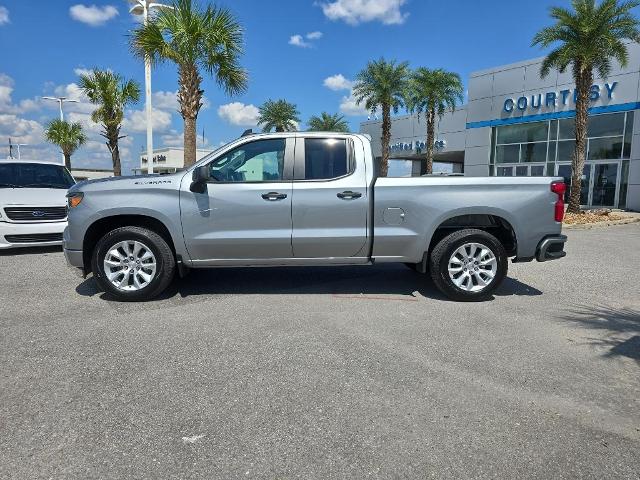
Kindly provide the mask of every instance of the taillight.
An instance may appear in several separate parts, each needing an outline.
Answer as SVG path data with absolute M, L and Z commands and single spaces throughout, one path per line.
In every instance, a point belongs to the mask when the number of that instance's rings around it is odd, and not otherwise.
M 555 204 L 554 208 L 555 222 L 562 222 L 564 215 L 564 195 L 566 191 L 566 186 L 564 182 L 553 182 L 550 186 L 552 192 L 557 194 L 558 198 Z

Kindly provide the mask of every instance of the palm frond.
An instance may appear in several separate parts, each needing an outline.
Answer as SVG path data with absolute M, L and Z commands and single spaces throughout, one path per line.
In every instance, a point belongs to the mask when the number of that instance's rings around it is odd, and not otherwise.
M 543 77 L 548 75 L 552 70 L 565 71 L 569 66 L 582 72 L 591 72 L 595 70 L 604 78 L 611 72 L 611 60 L 615 59 L 624 67 L 628 61 L 626 40 L 640 41 L 640 25 L 632 10 L 640 5 L 639 0 L 602 0 L 599 4 L 594 0 L 572 0 L 572 10 L 556 7 L 550 9 L 550 15 L 555 23 L 542 29 L 533 37 L 532 44 L 545 48 L 555 46 L 543 61 L 540 72 Z

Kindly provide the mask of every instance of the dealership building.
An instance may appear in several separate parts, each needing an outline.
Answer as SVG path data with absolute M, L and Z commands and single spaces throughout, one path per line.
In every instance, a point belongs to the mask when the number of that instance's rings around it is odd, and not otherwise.
M 468 104 L 445 114 L 436 127 L 434 171 L 462 172 L 467 176 L 560 176 L 569 181 L 574 144 L 575 86 L 570 69 L 566 73 L 552 72 L 545 78 L 540 77 L 541 58 L 473 72 L 468 80 Z M 584 207 L 607 207 L 640 210 L 640 45 L 633 43 L 629 45 L 629 64 L 624 68 L 614 62 L 609 78 L 596 78 L 592 87 L 587 149 L 581 200 Z M 389 175 L 419 175 L 425 150 L 426 124 L 425 116 L 406 115 L 393 117 Z M 381 120 L 362 122 L 361 132 L 371 135 L 375 157 L 381 157 Z

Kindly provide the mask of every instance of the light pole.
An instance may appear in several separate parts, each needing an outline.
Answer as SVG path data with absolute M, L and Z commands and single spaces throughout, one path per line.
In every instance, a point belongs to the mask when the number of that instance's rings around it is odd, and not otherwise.
M 8 143 L 9 149 L 9 154 L 8 159 L 15 159 L 15 157 L 13 157 L 13 147 L 15 146 L 17 147 L 18 157 L 19 162 L 21 159 L 20 147 L 22 146 L 26 146 L 29 144 L 22 143 L 18 143 L 16 144 L 12 143 L 11 138 L 9 138 L 9 145 Z
M 145 54 L 145 100 L 147 131 L 147 161 L 148 163 L 147 174 L 153 174 L 153 138 L 151 121 L 152 113 L 151 88 L 151 60 L 149 56 Z M 148 0 L 129 0 L 133 5 L 130 10 L 130 13 L 143 16 L 144 25 L 148 25 L 148 18 L 150 10 L 154 8 L 173 8 L 172 6 L 166 5 L 160 3 L 152 2 Z
M 64 122 L 63 103 L 67 102 L 68 103 L 79 103 L 78 100 L 73 100 L 66 97 L 61 96 L 59 97 L 43 96 L 42 99 L 57 101 L 59 104 L 60 120 Z M 62 154 L 62 163 L 65 164 L 64 154 Z

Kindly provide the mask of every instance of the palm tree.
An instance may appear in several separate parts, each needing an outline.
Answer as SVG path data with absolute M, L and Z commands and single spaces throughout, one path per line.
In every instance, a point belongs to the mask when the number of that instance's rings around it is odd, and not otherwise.
M 313 116 L 309 119 L 308 123 L 310 131 L 318 131 L 341 132 L 349 132 L 348 124 L 343 115 L 337 114 L 330 114 L 326 112 L 322 112 L 320 116 Z
M 386 176 L 388 171 L 389 147 L 391 132 L 391 109 L 395 113 L 405 105 L 405 95 L 409 73 L 408 62 L 398 63 L 394 60 L 388 61 L 382 58 L 376 61 L 370 61 L 367 65 L 356 77 L 356 83 L 353 89 L 353 95 L 358 106 L 364 101 L 366 109 L 374 113 L 376 109 L 381 108 L 382 112 L 382 159 L 380 167 L 380 176 Z
M 263 131 L 268 132 L 274 128 L 276 132 L 295 131 L 298 125 L 300 123 L 299 112 L 296 105 L 281 99 L 276 101 L 269 99 L 264 104 L 259 107 L 259 114 L 257 124 L 263 127 Z
M 455 110 L 456 104 L 464 100 L 464 89 L 460 75 L 440 69 L 432 69 L 421 67 L 412 73 L 408 91 L 408 104 L 410 112 L 425 113 L 427 131 L 426 140 L 426 152 L 425 173 L 429 174 L 433 173 L 433 163 L 436 116 L 441 119 L 446 110 Z
M 127 106 L 138 102 L 140 95 L 140 87 L 138 83 L 132 80 L 124 80 L 121 76 L 110 71 L 105 71 L 94 69 L 90 74 L 80 75 L 79 86 L 92 103 L 98 106 L 90 115 L 93 122 L 101 124 L 102 128 L 101 134 L 106 140 L 112 159 L 113 171 L 115 176 L 121 176 L 121 163 L 118 143 L 121 138 L 120 131 L 124 115 L 124 110 Z
M 572 177 L 568 211 L 574 213 L 580 212 L 580 202 L 581 180 L 586 154 L 587 126 L 590 91 L 593 82 L 594 70 L 603 78 L 607 77 L 611 69 L 611 61 L 615 58 L 622 66 L 626 66 L 628 59 L 628 51 L 625 39 L 640 41 L 640 36 L 638 20 L 630 11 L 640 4 L 637 0 L 619 2 L 615 0 L 604 0 L 598 5 L 595 0 L 572 0 L 572 10 L 556 7 L 550 8 L 550 16 L 556 23 L 541 30 L 533 38 L 532 45 L 539 45 L 543 48 L 555 45 L 554 49 L 547 55 L 542 64 L 540 74 L 545 78 L 553 68 L 563 72 L 571 66 L 576 86 L 576 94 L 575 148 L 572 160 Z
M 63 153 L 65 161 L 65 165 L 67 169 L 71 169 L 71 155 L 82 145 L 86 143 L 87 137 L 83 132 L 81 124 L 78 122 L 71 123 L 60 119 L 57 119 L 50 122 L 47 126 L 44 134 L 47 141 L 60 147 Z
M 135 54 L 143 59 L 147 54 L 153 62 L 171 61 L 177 65 L 179 78 L 178 100 L 184 124 L 184 154 L 185 166 L 193 165 L 196 159 L 196 120 L 201 107 L 203 95 L 201 71 L 214 78 L 217 84 L 229 95 L 244 92 L 247 86 L 247 73 L 238 63 L 243 50 L 243 30 L 229 10 L 209 5 L 204 11 L 191 0 L 175 0 L 172 9 L 162 8 L 146 25 L 142 25 L 133 31 L 131 38 L 131 46 Z

